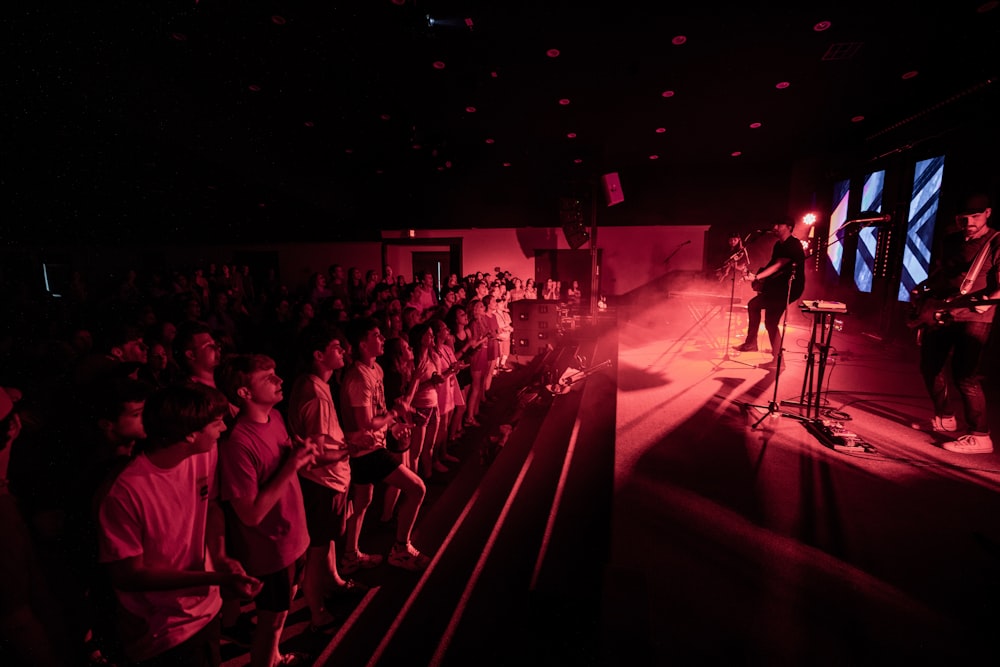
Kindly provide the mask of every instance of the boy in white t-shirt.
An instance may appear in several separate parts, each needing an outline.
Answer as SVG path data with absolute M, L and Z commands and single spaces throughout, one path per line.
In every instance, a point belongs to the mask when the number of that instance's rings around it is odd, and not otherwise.
M 142 415 L 147 438 L 144 448 L 111 483 L 99 506 L 100 561 L 107 564 L 119 605 L 118 626 L 129 662 L 138 665 L 163 665 L 182 664 L 214 666 L 220 664 L 219 639 L 220 585 L 232 587 L 240 595 L 253 596 L 261 582 L 245 574 L 240 564 L 224 553 L 224 520 L 216 499 L 217 440 L 226 427 L 222 420 L 229 403 L 220 391 L 203 385 L 189 384 L 161 389 L 148 398 Z

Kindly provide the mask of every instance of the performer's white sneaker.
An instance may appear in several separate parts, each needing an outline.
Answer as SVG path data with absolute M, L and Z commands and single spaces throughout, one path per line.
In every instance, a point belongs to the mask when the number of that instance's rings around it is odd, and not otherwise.
M 945 443 L 942 447 L 946 450 L 958 453 L 969 454 L 987 454 L 993 452 L 993 444 L 989 434 L 970 434 L 962 436 L 955 441 Z

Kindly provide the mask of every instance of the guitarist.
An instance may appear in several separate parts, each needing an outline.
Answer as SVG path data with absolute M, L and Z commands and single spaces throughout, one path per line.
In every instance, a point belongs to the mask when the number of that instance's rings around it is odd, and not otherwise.
M 967 454 L 984 454 L 993 452 L 985 398 L 980 380 L 980 364 L 984 359 L 995 309 L 994 305 L 972 305 L 949 308 L 931 324 L 920 325 L 920 371 L 934 406 L 934 416 L 929 425 L 930 430 L 937 432 L 953 432 L 959 429 L 948 393 L 949 382 L 943 371 L 950 356 L 954 384 L 961 396 L 968 433 L 942 446 L 945 450 Z M 967 198 L 956 219 L 958 229 L 945 237 L 929 277 L 910 293 L 913 300 L 959 297 L 952 305 L 978 298 L 1000 298 L 1000 235 L 987 225 L 992 212 L 990 198 L 983 194 L 975 194 Z
M 757 273 L 750 275 L 754 289 L 759 293 L 747 303 L 748 317 L 748 327 L 745 342 L 733 348 L 739 351 L 754 351 L 758 350 L 757 341 L 762 311 L 764 311 L 764 324 L 770 340 L 772 355 L 772 361 L 758 365 L 763 368 L 777 368 L 781 342 L 779 328 L 780 320 L 789 303 L 798 299 L 803 293 L 805 280 L 804 271 L 805 253 L 800 241 L 793 234 L 794 220 L 786 217 L 774 222 L 771 232 L 779 237 L 773 246 L 770 262 Z

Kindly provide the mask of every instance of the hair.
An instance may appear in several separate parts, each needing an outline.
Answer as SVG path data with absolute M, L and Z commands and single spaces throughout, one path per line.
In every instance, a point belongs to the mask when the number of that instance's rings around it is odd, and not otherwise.
M 414 352 L 415 357 L 418 359 L 428 354 L 429 348 L 424 347 L 422 340 L 425 333 L 431 329 L 431 325 L 425 321 L 414 325 L 408 333 L 408 337 L 410 345 Z
M 186 360 L 185 352 L 191 348 L 194 338 L 198 334 L 207 334 L 212 335 L 212 330 L 206 323 L 193 321 L 183 321 L 177 327 L 177 331 L 173 343 L 174 358 L 180 363 L 187 363 Z
M 458 311 L 467 312 L 466 307 L 458 303 L 457 303 L 449 309 L 445 316 L 444 320 L 448 327 L 454 333 L 458 325 L 457 320 Z
M 400 374 L 406 384 L 411 380 L 413 372 L 413 367 L 412 363 L 404 363 L 402 352 L 404 341 L 403 337 L 396 337 L 386 341 L 383 358 L 387 367 L 390 367 Z
M 229 404 L 224 394 L 219 390 L 200 383 L 185 383 L 187 384 L 169 386 L 152 393 L 146 401 L 142 416 L 143 426 L 147 436 L 143 449 L 152 450 L 171 445 L 204 428 L 227 413 Z
M 125 376 L 102 379 L 92 390 L 86 392 L 84 417 L 91 422 L 105 419 L 114 421 L 123 413 L 126 403 L 137 403 L 146 401 L 153 392 L 153 388 L 148 383 Z
M 262 370 L 270 370 L 276 367 L 275 360 L 264 354 L 235 354 L 222 361 L 215 371 L 216 384 L 233 404 L 242 407 L 246 402 L 237 394 L 240 388 L 249 386 L 251 375 Z
M 313 354 L 318 351 L 323 352 L 333 340 L 340 340 L 342 344 L 346 343 L 340 330 L 328 320 L 314 320 L 301 331 L 298 340 L 298 351 L 302 362 L 308 364 L 312 362 Z
M 345 333 L 353 354 L 357 357 L 360 353 L 360 344 L 371 331 L 380 328 L 378 320 L 373 317 L 360 317 L 351 320 L 347 323 Z

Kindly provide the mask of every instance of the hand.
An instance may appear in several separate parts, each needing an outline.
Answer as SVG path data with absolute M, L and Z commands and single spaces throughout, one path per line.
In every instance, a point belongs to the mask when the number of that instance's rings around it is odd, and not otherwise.
M 260 580 L 244 573 L 229 573 L 225 575 L 226 582 L 221 585 L 242 599 L 248 600 L 257 596 L 261 590 L 263 585 Z
M 312 438 L 308 438 L 303 439 L 296 436 L 292 447 L 288 461 L 295 471 L 297 471 L 307 466 L 314 464 L 316 458 L 319 453 L 319 447 Z

